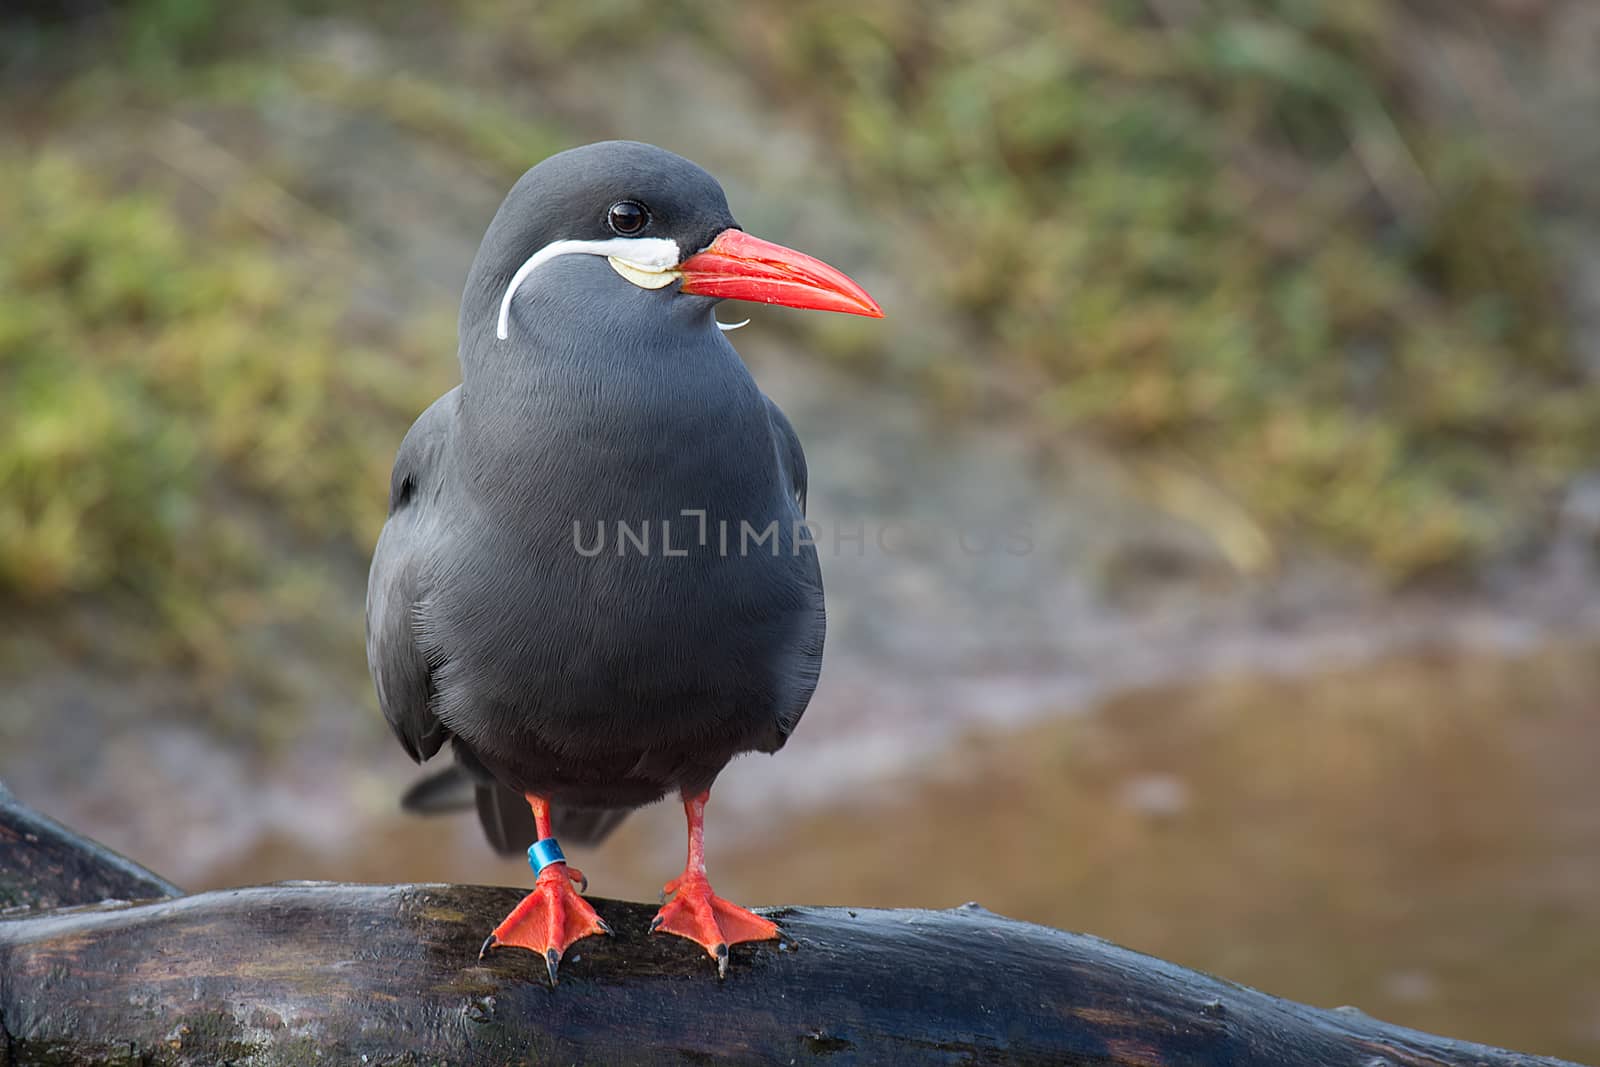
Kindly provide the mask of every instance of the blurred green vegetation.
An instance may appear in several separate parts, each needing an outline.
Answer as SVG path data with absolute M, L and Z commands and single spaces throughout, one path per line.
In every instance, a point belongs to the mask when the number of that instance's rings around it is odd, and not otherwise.
M 348 295 L 297 274 L 268 238 L 228 211 L 186 221 L 159 198 L 110 189 L 81 163 L 49 152 L 29 160 L 0 159 L 0 226 L 9 248 L 0 261 L 0 376 L 8 385 L 0 418 L 0 589 L 29 608 L 100 592 L 152 607 L 168 653 L 224 656 L 228 623 L 259 616 L 275 538 L 356 540 L 380 525 L 395 429 L 432 398 L 443 374 L 415 381 L 402 374 L 405 352 L 382 352 L 351 341 L 339 323 Z
M 1202 4 L 1140 2 L 959 4 L 821 2 L 792 6 L 768 0 L 742 6 L 739 18 L 706 23 L 778 101 L 796 101 L 819 117 L 860 183 L 909 212 L 947 254 L 940 292 L 994 342 L 977 360 L 965 350 L 928 352 L 930 382 L 1008 373 L 1026 384 L 1024 405 L 1043 426 L 1090 435 L 1129 453 L 1195 466 L 1272 529 L 1308 532 L 1402 580 L 1461 569 L 1538 534 L 1553 494 L 1600 455 L 1600 389 L 1567 340 L 1554 263 L 1541 242 L 1524 174 L 1492 152 L 1479 131 L 1431 126 L 1408 91 L 1400 21 L 1408 7 L 1389 0 L 1223 0 Z
M 1580 368 L 1524 171 L 1471 130 L 1429 119 L 1408 89 L 1399 0 L 1215 0 L 1207 5 L 1103 0 L 1087 3 L 752 2 L 725 6 L 619 0 L 521 13 L 463 0 L 438 22 L 537 79 L 540 65 L 599 57 L 612 64 L 675 35 L 742 79 L 782 122 L 806 124 L 835 146 L 842 182 L 888 218 L 937 250 L 933 294 L 986 340 L 982 351 L 837 348 L 836 358 L 866 367 L 893 359 L 942 404 L 977 395 L 979 379 L 1001 377 L 1018 414 L 1052 433 L 1092 436 L 1134 459 L 1196 471 L 1269 529 L 1330 544 L 1398 581 L 1466 570 L 1535 540 L 1552 496 L 1598 454 L 1600 389 Z M 200 211 L 125 174 L 103 174 L 67 144 L 47 151 L 0 143 L 0 375 L 0 595 L 37 607 L 85 594 L 132 593 L 193 644 L 207 628 L 219 576 L 254 574 L 273 550 L 251 508 L 300 535 L 364 550 L 380 523 L 388 465 L 404 425 L 451 380 L 448 326 L 414 330 L 424 308 L 377 332 L 350 326 L 351 289 L 331 270 L 310 273 L 239 204 Z M 179 92 L 250 106 L 283 77 L 352 109 L 369 109 L 472 158 L 506 181 L 557 139 L 476 95 L 386 70 L 308 66 L 253 50 L 260 5 L 236 10 L 210 0 L 136 0 L 103 11 L 104 29 L 67 102 Z M 39 55 L 82 45 L 69 31 L 33 37 Z

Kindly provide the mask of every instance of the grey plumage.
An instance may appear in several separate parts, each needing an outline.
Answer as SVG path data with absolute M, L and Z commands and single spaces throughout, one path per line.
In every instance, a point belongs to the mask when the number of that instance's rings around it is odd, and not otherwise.
M 498 302 L 518 265 L 553 240 L 605 240 L 604 208 L 623 196 L 648 201 L 655 230 L 694 252 L 734 223 L 716 182 L 693 164 L 652 147 L 615 141 L 554 156 L 525 175 L 496 215 L 468 277 L 460 328 L 462 383 L 428 408 L 404 437 L 391 479 L 389 516 L 375 551 L 367 595 L 368 658 L 384 713 L 406 752 L 422 762 L 450 741 L 493 845 L 514 852 L 533 839 L 521 793 L 534 790 L 552 799 L 559 830 L 575 840 L 601 838 L 630 810 L 675 789 L 704 790 L 735 754 L 781 748 L 802 715 L 817 681 L 826 624 L 816 550 L 795 537 L 808 487 L 804 453 L 789 421 L 759 389 L 712 318 L 715 299 L 631 284 L 598 255 L 562 255 L 537 268 L 516 291 L 507 341 L 494 335 Z M 617 544 L 617 523 L 649 531 L 649 552 Z M 776 544 L 741 545 L 741 530 L 763 531 L 776 523 Z M 603 551 L 587 554 L 598 529 L 606 532 Z

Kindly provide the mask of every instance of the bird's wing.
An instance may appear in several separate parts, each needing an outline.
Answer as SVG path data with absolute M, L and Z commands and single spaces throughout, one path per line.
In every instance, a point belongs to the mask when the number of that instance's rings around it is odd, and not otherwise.
M 806 513 L 808 477 L 806 458 L 801 443 L 788 418 L 770 397 L 764 397 L 772 426 L 780 467 L 786 477 L 803 517 Z
M 430 563 L 428 540 L 434 526 L 432 511 L 442 475 L 440 460 L 455 417 L 457 393 L 452 391 L 430 406 L 414 424 L 401 445 L 392 474 L 388 518 L 379 539 L 369 575 L 366 618 L 368 660 L 382 710 L 397 738 L 412 758 L 420 763 L 436 754 L 451 734 L 434 715 L 432 666 L 417 639 L 419 615 L 428 592 Z
M 797 645 L 790 650 L 791 659 L 785 672 L 784 694 L 777 712 L 775 747 L 780 747 L 797 726 L 805 711 L 818 680 L 826 626 L 820 563 L 814 546 L 809 546 L 799 553 L 809 566 L 812 589 L 810 618 L 806 620 Z M 808 473 L 806 458 L 801 443 L 788 418 L 770 398 L 766 398 L 778 462 L 803 518 L 807 507 Z

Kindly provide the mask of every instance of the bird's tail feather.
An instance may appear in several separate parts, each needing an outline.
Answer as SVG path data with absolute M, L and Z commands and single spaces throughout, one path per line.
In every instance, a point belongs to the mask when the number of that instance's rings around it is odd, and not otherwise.
M 511 790 L 497 784 L 489 786 L 480 785 L 477 790 L 477 806 L 480 820 L 489 843 L 501 855 L 514 855 L 524 851 L 536 840 L 536 826 L 526 799 Z M 561 843 L 576 845 L 593 845 L 603 841 L 628 815 L 627 809 L 597 809 L 553 807 L 551 812 L 552 832 Z
M 473 809 L 477 784 L 457 765 L 452 764 L 442 770 L 429 774 L 415 782 L 401 795 L 401 809 L 415 814 L 432 815 L 450 814 Z
M 420 779 L 403 794 L 401 804 L 405 811 L 425 815 L 451 814 L 476 808 L 486 839 L 496 852 L 503 855 L 519 855 L 535 841 L 537 833 L 531 810 L 521 795 L 497 783 L 480 781 L 468 769 L 456 764 Z M 576 845 L 594 845 L 606 838 L 626 818 L 627 810 L 569 808 L 557 807 L 552 810 L 552 829 L 559 841 Z
M 595 845 L 604 840 L 624 821 L 628 814 L 628 809 L 604 809 L 558 808 L 552 811 L 553 831 L 559 840 L 578 845 Z
M 527 801 L 521 796 L 499 784 L 485 785 L 479 784 L 476 790 L 476 805 L 481 826 L 491 847 L 500 855 L 515 855 L 525 851 L 537 838 L 535 822 Z

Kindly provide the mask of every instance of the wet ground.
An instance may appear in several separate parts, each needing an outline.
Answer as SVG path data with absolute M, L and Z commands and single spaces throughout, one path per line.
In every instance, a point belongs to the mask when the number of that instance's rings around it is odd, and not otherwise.
M 1011 737 L 980 740 L 865 813 L 844 808 L 786 829 L 785 840 L 742 850 L 728 859 L 754 899 L 950 904 L 968 895 L 1003 913 L 1080 930 L 1314 1004 L 1349 1005 L 1415 1026 L 1600 1063 L 1600 648 L 1576 646 L 1505 661 L 1432 656 L 1296 681 L 1245 679 L 1150 692 L 1117 700 L 1088 717 L 1049 724 Z
M 1600 646 L 1558 644 L 1515 657 L 1428 653 L 1296 679 L 1243 676 L 1127 694 L 1091 710 L 1010 733 L 976 733 L 914 773 L 839 795 L 831 805 L 744 826 L 736 790 L 711 808 L 711 865 L 720 891 L 742 901 L 945 907 L 973 898 L 1003 914 L 1090 933 L 1272 992 L 1325 1006 L 1353 1005 L 1380 1017 L 1457 1036 L 1600 1063 L 1600 773 Z M 519 882 L 528 876 L 520 864 L 488 858 L 470 818 L 421 823 L 375 810 L 367 835 L 349 850 L 329 852 L 283 836 L 196 883 L 217 886 L 288 877 Z M 664 804 L 638 815 L 599 852 L 578 856 L 598 893 L 647 899 L 680 862 L 681 827 L 676 809 Z

